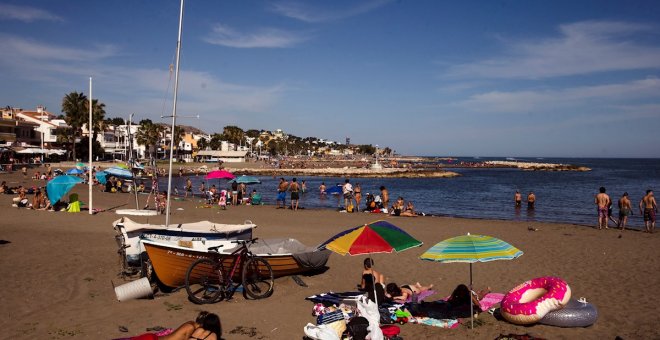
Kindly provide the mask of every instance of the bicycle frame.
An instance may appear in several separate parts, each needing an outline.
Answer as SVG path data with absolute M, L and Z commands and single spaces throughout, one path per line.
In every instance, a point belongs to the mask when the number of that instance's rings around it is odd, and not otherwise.
M 248 242 L 242 241 L 236 241 L 236 243 L 241 245 L 238 248 L 228 255 L 226 255 L 218 260 L 220 263 L 220 268 L 223 272 L 224 285 L 227 292 L 233 292 L 239 286 L 235 286 L 233 280 L 234 275 L 240 272 L 241 267 L 252 254 L 248 248 Z M 226 258 L 230 258 L 234 261 L 229 272 L 225 274 L 224 265 L 223 263 Z

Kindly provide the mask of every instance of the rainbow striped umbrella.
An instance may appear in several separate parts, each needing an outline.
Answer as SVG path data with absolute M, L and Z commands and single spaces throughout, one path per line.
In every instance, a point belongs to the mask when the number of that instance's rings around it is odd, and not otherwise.
M 400 252 L 414 247 L 418 247 L 424 244 L 420 241 L 415 239 L 403 230 L 388 222 L 380 220 L 344 231 L 332 237 L 322 244 L 319 248 L 325 248 L 342 255 L 357 255 L 364 254 Z
M 524 253 L 508 243 L 494 237 L 481 235 L 472 235 L 468 234 L 451 238 L 438 243 L 421 255 L 419 259 L 444 263 L 459 262 L 470 263 L 470 290 L 473 285 L 472 274 L 472 263 L 479 262 L 485 262 L 499 260 L 511 260 L 520 256 Z M 470 314 L 473 316 L 472 309 Z
M 336 253 L 343 255 L 357 255 L 364 254 L 400 252 L 414 247 L 418 247 L 424 244 L 420 241 L 415 239 L 403 230 L 388 222 L 381 220 L 346 230 L 330 238 L 319 247 L 321 249 L 328 249 Z M 376 283 L 373 288 L 375 303 L 378 304 L 376 289 Z

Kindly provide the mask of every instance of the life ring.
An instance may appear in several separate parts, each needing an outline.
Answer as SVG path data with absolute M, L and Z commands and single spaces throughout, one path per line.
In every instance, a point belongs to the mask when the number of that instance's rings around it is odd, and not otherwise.
M 562 327 L 587 327 L 595 323 L 598 317 L 598 311 L 594 305 L 583 300 L 579 300 L 571 299 L 565 307 L 559 310 L 550 312 L 541 319 L 539 323 L 547 325 Z
M 541 277 L 527 281 L 520 285 L 514 288 L 506 294 L 501 302 L 501 315 L 508 321 L 515 324 L 531 324 L 537 322 L 550 312 L 563 308 L 568 302 L 571 296 L 571 290 L 567 283 L 563 280 L 557 277 Z

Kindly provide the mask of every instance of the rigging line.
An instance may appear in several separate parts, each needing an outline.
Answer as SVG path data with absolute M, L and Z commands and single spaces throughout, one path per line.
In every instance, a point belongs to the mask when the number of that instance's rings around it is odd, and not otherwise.
M 160 116 L 164 116 L 166 114 L 164 114 L 166 102 L 168 98 L 170 86 L 172 81 L 172 77 L 174 69 L 174 60 L 176 55 L 175 53 L 172 57 L 172 61 L 169 65 L 169 77 L 167 86 L 163 99 L 163 103 Z

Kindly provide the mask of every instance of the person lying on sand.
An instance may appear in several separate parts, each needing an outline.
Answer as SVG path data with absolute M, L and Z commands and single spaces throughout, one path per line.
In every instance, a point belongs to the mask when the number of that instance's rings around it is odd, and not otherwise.
M 221 339 L 222 329 L 220 319 L 216 314 L 203 311 L 200 312 L 195 321 L 188 321 L 180 326 L 170 334 L 163 336 L 158 336 L 152 333 L 146 333 L 139 336 L 129 338 L 132 340 L 187 340 L 191 339 L 200 340 L 214 340 Z
M 430 290 L 433 286 L 432 284 L 427 286 L 422 286 L 418 281 L 417 283 L 408 285 L 403 285 L 399 287 L 396 283 L 391 283 L 387 284 L 386 289 L 386 296 L 390 298 L 396 302 L 404 303 L 414 294 L 418 295 L 422 292 Z
M 481 312 L 480 305 L 480 301 L 486 294 L 491 293 L 490 286 L 483 290 L 481 290 L 477 293 L 471 290 L 464 284 L 459 284 L 454 290 L 451 295 L 447 300 L 451 305 L 456 307 L 465 305 L 469 306 L 470 298 L 477 312 Z

